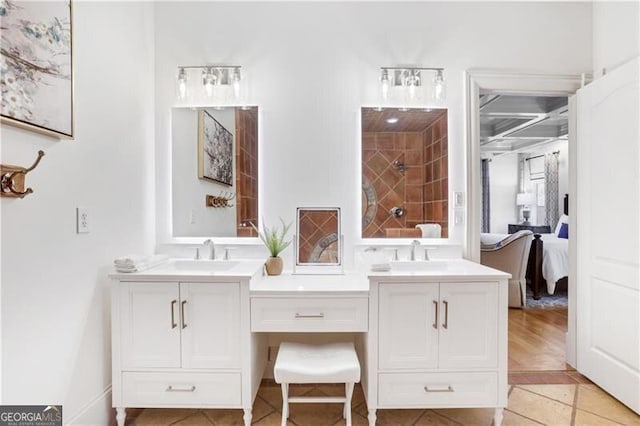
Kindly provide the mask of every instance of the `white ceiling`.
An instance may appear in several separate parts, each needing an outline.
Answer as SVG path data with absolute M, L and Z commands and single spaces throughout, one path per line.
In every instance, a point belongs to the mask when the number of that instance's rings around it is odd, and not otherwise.
M 480 98 L 480 134 L 481 154 L 484 158 L 509 153 L 536 151 L 542 145 L 559 140 L 566 140 L 568 132 L 568 97 L 551 97 L 510 95 L 482 94 Z

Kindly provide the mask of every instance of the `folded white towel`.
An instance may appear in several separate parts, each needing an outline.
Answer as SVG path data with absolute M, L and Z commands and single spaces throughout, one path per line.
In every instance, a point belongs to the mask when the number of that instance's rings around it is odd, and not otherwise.
M 371 267 L 371 271 L 376 272 L 387 272 L 391 270 L 391 266 L 390 263 L 378 263 L 376 264 L 372 264 Z
M 120 258 L 114 260 L 114 266 L 118 272 L 139 272 L 159 265 L 165 262 L 170 258 L 166 255 L 154 255 L 146 256 L 133 255 Z

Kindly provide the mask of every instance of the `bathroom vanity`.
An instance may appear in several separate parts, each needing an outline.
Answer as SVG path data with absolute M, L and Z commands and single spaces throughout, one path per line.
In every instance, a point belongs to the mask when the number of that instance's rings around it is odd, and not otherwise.
M 124 425 L 125 407 L 243 408 L 245 425 L 251 424 L 251 409 L 267 363 L 268 332 L 297 332 L 302 333 L 345 332 L 354 333 L 362 369 L 361 380 L 369 411 L 369 425 L 375 425 L 377 408 L 495 407 L 495 424 L 500 424 L 507 401 L 507 281 L 510 275 L 464 260 L 393 263 L 390 272 L 358 272 L 341 275 L 287 275 L 263 277 L 261 261 L 234 261 L 172 260 L 166 265 L 140 273 L 112 275 L 113 405 L 116 409 L 118 425 Z

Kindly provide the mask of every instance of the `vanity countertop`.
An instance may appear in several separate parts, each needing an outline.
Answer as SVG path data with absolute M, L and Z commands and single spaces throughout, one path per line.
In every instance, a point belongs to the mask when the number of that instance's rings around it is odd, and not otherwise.
M 249 279 L 253 277 L 262 275 L 264 260 L 233 260 L 229 261 L 213 260 L 171 259 L 168 262 L 141 272 L 127 273 L 114 272 L 108 277 L 124 281 L 150 281 L 154 280 L 173 281 L 183 281 L 187 280 L 200 281 L 227 281 L 231 279 Z
M 460 259 L 451 259 L 449 260 L 409 261 L 394 261 L 390 262 L 391 268 L 389 271 L 382 272 L 370 270 L 366 272 L 367 277 L 378 280 L 397 281 L 437 280 L 441 281 L 462 280 L 471 278 L 492 279 L 510 279 L 512 275 L 468 260 Z
M 333 292 L 341 294 L 350 293 L 361 293 L 366 294 L 369 290 L 369 282 L 366 275 L 360 272 L 347 272 L 343 275 L 308 275 L 287 273 L 277 276 L 266 276 L 259 280 L 252 281 L 250 287 L 251 295 L 280 295 L 284 293 L 322 293 Z

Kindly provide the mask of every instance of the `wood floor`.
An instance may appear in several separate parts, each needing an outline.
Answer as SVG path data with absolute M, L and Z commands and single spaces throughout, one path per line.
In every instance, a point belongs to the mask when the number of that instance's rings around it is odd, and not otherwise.
M 509 323 L 508 332 L 509 346 L 508 350 L 509 360 L 509 372 L 544 371 L 566 371 L 574 369 L 565 363 L 565 342 L 567 327 L 567 307 L 563 308 L 537 308 L 509 309 Z

